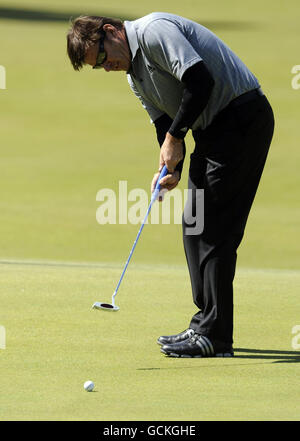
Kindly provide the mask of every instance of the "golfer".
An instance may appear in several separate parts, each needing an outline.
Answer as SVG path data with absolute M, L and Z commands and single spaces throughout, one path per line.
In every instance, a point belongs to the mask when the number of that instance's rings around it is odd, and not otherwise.
M 165 164 L 169 172 L 161 181 L 161 187 L 172 191 L 180 180 L 185 154 L 184 139 L 188 131 L 192 131 L 195 147 L 190 159 L 188 185 L 190 191 L 183 218 L 183 241 L 190 276 L 193 298 L 197 311 L 190 321 L 186 330 L 176 335 L 162 336 L 158 339 L 163 354 L 173 357 L 196 357 L 233 356 L 233 287 L 238 247 L 243 237 L 247 220 L 260 180 L 273 134 L 274 122 L 272 109 L 260 86 L 259 81 L 232 50 L 211 31 L 197 23 L 182 17 L 166 13 L 152 13 L 134 21 L 122 21 L 105 17 L 83 16 L 74 20 L 67 36 L 67 51 L 74 69 L 79 70 L 86 64 L 95 69 L 126 72 L 131 89 L 142 103 L 155 127 L 160 148 L 159 172 Z M 204 190 L 204 229 L 197 231 L 197 217 L 203 214 L 196 211 L 196 220 L 191 215 L 201 194 L 197 189 Z M 157 171 L 152 182 L 152 190 L 159 176 Z

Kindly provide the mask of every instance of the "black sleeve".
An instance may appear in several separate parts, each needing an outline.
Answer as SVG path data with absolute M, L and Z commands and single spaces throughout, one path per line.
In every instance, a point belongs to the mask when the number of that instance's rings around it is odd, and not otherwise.
M 188 130 L 200 115 L 205 108 L 209 100 L 214 84 L 214 80 L 205 65 L 203 61 L 197 63 L 188 69 L 187 69 L 182 78 L 182 81 L 185 86 L 183 93 L 182 101 L 175 118 L 168 131 L 173 137 L 184 139 L 185 136 Z
M 157 138 L 158 142 L 160 146 L 161 147 L 165 139 L 166 134 L 169 130 L 170 126 L 172 125 L 173 121 L 167 114 L 164 114 L 156 120 L 154 122 L 156 130 Z M 186 149 L 184 141 L 183 142 L 183 158 L 176 166 L 174 170 L 179 171 L 180 177 L 181 179 L 181 174 L 182 172 Z

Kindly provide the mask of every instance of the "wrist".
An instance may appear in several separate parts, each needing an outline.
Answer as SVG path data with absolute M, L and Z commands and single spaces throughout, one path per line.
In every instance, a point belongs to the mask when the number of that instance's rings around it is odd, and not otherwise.
M 176 133 L 177 136 L 173 136 L 175 135 L 173 134 L 168 131 L 166 134 L 166 139 L 171 142 L 174 143 L 182 142 L 183 140 L 183 138 L 180 138 L 178 134 Z
M 188 127 L 182 127 L 177 124 L 174 120 L 171 126 L 168 131 L 172 136 L 178 139 L 183 140 L 185 137 L 189 129 Z

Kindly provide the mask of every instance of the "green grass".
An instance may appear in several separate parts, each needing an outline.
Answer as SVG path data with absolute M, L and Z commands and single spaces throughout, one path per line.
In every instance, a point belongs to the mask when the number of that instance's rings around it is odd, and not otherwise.
M 185 267 L 173 267 L 154 265 L 131 265 L 116 300 L 121 310 L 113 313 L 92 310 L 91 306 L 95 300 L 109 301 L 115 284 L 119 277 L 122 265 L 96 265 L 36 264 L 1 264 L 1 322 L 6 328 L 6 349 L 0 351 L 0 398 L 1 420 L 260 420 L 298 420 L 300 385 L 297 379 L 300 358 L 299 353 L 292 348 L 292 328 L 299 318 L 297 313 L 300 273 L 295 271 L 240 270 L 237 275 L 235 300 L 236 320 L 235 359 L 170 359 L 161 354 L 156 339 L 159 335 L 184 329 L 188 324 L 188 319 L 195 310 L 191 307 L 188 278 Z M 84 392 L 83 384 L 88 378 L 95 382 L 95 393 Z
M 201 2 L 193 0 L 184 3 L 174 0 L 145 2 L 134 0 L 126 4 L 117 0 L 102 10 L 98 0 L 47 0 L 0 2 L 0 39 L 3 43 L 0 62 L 6 68 L 7 90 L 0 90 L 0 120 L 1 140 L 0 163 L 0 291 L 1 301 L 0 324 L 6 328 L 7 348 L 0 351 L 0 416 L 1 420 L 84 419 L 109 420 L 295 420 L 299 418 L 299 388 L 297 380 L 299 353 L 291 347 L 293 325 L 299 324 L 298 299 L 300 275 L 299 142 L 299 91 L 291 89 L 291 67 L 299 63 L 298 24 L 298 1 L 254 1 L 247 4 L 236 0 Z M 93 72 L 90 68 L 75 74 L 66 56 L 65 37 L 69 23 L 56 21 L 20 20 L 13 8 L 58 12 L 71 16 L 81 12 L 134 18 L 159 9 L 180 14 L 208 25 L 240 56 L 257 76 L 274 109 L 276 121 L 276 130 L 266 167 L 239 252 L 235 297 L 235 359 L 176 360 L 163 358 L 155 341 L 160 334 L 179 332 L 188 325 L 193 309 L 179 225 L 147 225 L 122 285 L 118 299 L 121 310 L 112 314 L 90 310 L 91 304 L 97 300 L 109 301 L 138 229 L 137 225 L 100 225 L 96 223 L 97 193 L 102 187 L 118 190 L 119 180 L 128 180 L 128 190 L 139 188 L 148 190 L 158 163 L 158 146 L 148 116 L 129 89 L 124 73 Z M 186 163 L 179 189 L 186 188 L 189 155 L 193 149 L 192 137 L 188 134 Z M 88 395 L 82 388 L 87 378 L 95 381 L 96 391 Z M 2 8 L 11 8 L 11 19 L 1 18 Z
M 148 191 L 153 173 L 157 170 L 158 150 L 154 130 L 145 111 L 129 89 L 124 73 L 95 72 L 88 69 L 80 73 L 74 73 L 66 56 L 65 34 L 69 26 L 67 22 L 49 22 L 1 19 L 0 37 L 6 43 L 0 62 L 7 70 L 7 91 L 0 90 L 0 127 L 1 131 L 0 180 L 2 191 L 0 201 L 0 217 L 2 231 L 0 257 L 10 258 L 113 262 L 122 260 L 123 249 L 127 247 L 127 235 L 135 236 L 136 226 L 99 226 L 95 220 L 97 191 L 105 187 L 117 189 L 119 180 L 128 180 L 128 188 L 142 188 Z M 291 67 L 298 62 L 296 1 L 290 1 L 288 9 L 280 2 L 251 2 L 245 11 L 245 5 L 236 1 L 201 3 L 192 1 L 182 6 L 180 2 L 166 1 L 163 6 L 165 10 L 183 14 L 211 25 L 213 30 L 238 53 L 258 77 L 274 108 L 276 119 L 276 131 L 264 174 L 250 218 L 245 239 L 240 249 L 240 265 L 270 268 L 300 268 L 299 237 L 300 214 L 298 201 L 299 175 L 298 171 L 299 155 L 298 141 L 299 137 L 298 108 L 300 91 L 291 89 Z M 154 228 L 141 245 L 140 262 L 183 263 L 182 244 L 177 240 L 180 227 L 172 225 Z M 139 16 L 162 7 L 160 2 L 147 3 L 134 1 L 127 5 L 119 1 L 113 2 L 110 10 L 101 10 L 97 1 L 84 2 L 84 9 L 112 15 Z M 5 6 L 74 13 L 81 9 L 82 1 L 27 2 L 15 1 Z M 192 138 L 188 135 L 188 152 L 180 189 L 186 188 L 189 154 L 193 149 Z M 164 236 L 164 252 L 157 254 L 157 247 Z

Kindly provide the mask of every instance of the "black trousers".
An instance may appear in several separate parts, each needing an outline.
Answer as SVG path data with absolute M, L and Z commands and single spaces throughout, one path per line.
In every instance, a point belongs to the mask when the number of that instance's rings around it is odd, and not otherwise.
M 198 194 L 197 189 L 204 189 L 204 229 L 200 234 L 191 234 L 190 214 L 185 212 L 183 218 L 183 241 L 190 277 L 194 302 L 199 310 L 192 318 L 189 327 L 215 341 L 230 345 L 233 341 L 233 285 L 237 256 L 237 249 L 242 239 L 247 220 L 258 186 L 265 163 L 274 130 L 274 119 L 271 107 L 265 96 L 256 96 L 249 102 L 236 106 L 232 103 L 220 112 L 207 129 L 194 131 L 195 149 L 191 155 L 188 186 L 190 190 L 187 205 L 192 205 L 195 213 Z M 203 213 L 196 213 L 197 217 Z

